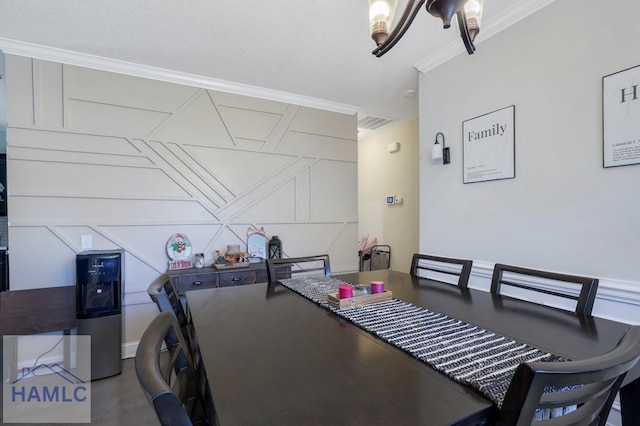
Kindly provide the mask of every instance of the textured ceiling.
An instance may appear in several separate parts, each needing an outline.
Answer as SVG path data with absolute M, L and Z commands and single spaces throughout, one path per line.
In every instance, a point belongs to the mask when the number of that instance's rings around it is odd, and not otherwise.
M 188 1 L 168 0 L 3 0 L 0 4 L 0 49 L 6 41 L 19 41 L 169 70 L 314 98 L 354 107 L 360 118 L 371 115 L 398 120 L 409 120 L 417 117 L 418 96 L 407 100 L 403 94 L 408 90 L 418 90 L 418 67 L 423 70 L 455 55 L 465 54 L 456 27 L 444 31 L 439 20 L 422 10 L 402 40 L 382 58 L 376 58 L 370 52 L 375 46 L 368 33 L 368 0 L 332 0 L 312 1 L 278 0 L 192 0 Z M 508 25 L 514 16 L 519 19 L 554 0 L 485 0 L 485 14 L 477 55 L 482 51 L 482 40 Z

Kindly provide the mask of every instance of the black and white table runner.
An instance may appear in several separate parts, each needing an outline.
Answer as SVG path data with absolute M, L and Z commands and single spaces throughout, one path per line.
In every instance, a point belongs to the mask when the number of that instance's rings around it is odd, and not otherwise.
M 545 352 L 525 344 L 437 312 L 396 299 L 364 306 L 340 310 L 328 304 L 326 294 L 338 292 L 338 285 L 346 283 L 334 278 L 323 276 L 308 276 L 304 277 L 279 280 L 281 284 L 318 304 L 415 357 L 460 383 L 474 387 L 500 407 L 504 398 L 515 370 L 520 363 L 534 361 L 567 361 L 566 358 Z

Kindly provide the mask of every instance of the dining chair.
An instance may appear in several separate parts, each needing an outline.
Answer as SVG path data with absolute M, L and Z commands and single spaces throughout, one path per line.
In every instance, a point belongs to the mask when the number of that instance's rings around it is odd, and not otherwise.
M 616 347 L 608 353 L 591 359 L 565 362 L 538 362 L 524 363 L 518 366 L 510 383 L 496 422 L 497 426 L 518 426 L 531 425 L 536 413 L 547 413 L 552 410 L 561 411 L 567 407 L 572 407 L 563 414 L 548 420 L 537 421 L 533 424 L 541 426 L 550 425 L 593 425 L 604 426 L 616 395 L 626 374 L 640 360 L 640 326 L 631 326 Z
M 563 274 L 502 264 L 495 264 L 493 272 L 490 292 L 497 295 L 502 294 L 503 286 L 508 286 L 543 293 L 558 298 L 570 299 L 576 302 L 575 312 L 579 314 L 591 315 L 596 295 L 599 280 L 595 278 Z
M 176 319 L 188 344 L 191 344 L 190 349 L 194 352 L 197 348 L 195 335 L 189 311 L 185 306 L 186 304 L 185 299 L 181 298 L 169 275 L 165 273 L 161 275 L 150 284 L 147 291 L 151 299 L 157 306 L 160 312 L 170 312 Z
M 432 279 L 445 282 L 444 278 L 448 275 L 457 277 L 456 284 L 460 287 L 467 289 L 473 261 L 471 260 L 445 257 L 416 253 L 413 256 L 410 271 L 410 275 L 426 278 L 428 274 Z
M 150 297 L 156 304 L 160 312 L 166 312 L 171 314 L 176 321 L 188 347 L 192 360 L 197 372 L 201 387 L 203 391 L 207 391 L 207 382 L 198 342 L 188 310 L 185 309 L 181 299 L 172 283 L 168 274 L 162 274 L 149 285 L 147 291 Z
M 197 373 L 193 364 L 187 346 L 175 317 L 170 312 L 160 312 L 151 322 L 143 334 L 139 342 L 135 357 L 135 369 L 139 384 L 154 408 L 161 425 L 166 426 L 208 425 L 213 417 L 213 403 L 199 390 Z M 166 351 L 162 350 L 165 345 Z
M 189 339 L 191 334 L 189 330 L 189 323 L 186 312 L 178 293 L 172 283 L 168 274 L 162 274 L 157 278 L 148 286 L 147 291 L 153 302 L 157 305 L 160 312 L 170 312 L 175 318 L 180 327 L 185 338 Z
M 268 282 L 275 282 L 279 279 L 284 278 L 290 278 L 296 275 L 317 275 L 322 274 L 326 276 L 331 276 L 330 259 L 328 254 L 290 258 L 275 258 L 266 260 L 267 266 L 267 272 Z

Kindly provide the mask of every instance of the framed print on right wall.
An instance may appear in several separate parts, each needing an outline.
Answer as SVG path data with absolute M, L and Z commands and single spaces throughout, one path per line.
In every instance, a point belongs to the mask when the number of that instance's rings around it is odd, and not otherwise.
M 640 164 L 640 66 L 631 68 L 608 75 L 603 78 L 603 168 L 627 165 Z
M 515 106 L 513 105 L 467 120 L 463 122 L 463 183 L 470 183 L 515 178 Z

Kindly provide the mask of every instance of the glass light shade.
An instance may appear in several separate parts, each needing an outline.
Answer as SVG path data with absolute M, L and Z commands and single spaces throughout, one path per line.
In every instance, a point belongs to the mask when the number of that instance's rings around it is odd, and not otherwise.
M 484 0 L 468 0 L 464 7 L 465 12 L 467 21 L 467 25 L 472 42 L 480 30 L 480 26 L 483 12 L 483 6 Z
M 378 46 L 385 41 L 391 31 L 391 27 L 397 6 L 398 0 L 369 0 L 369 18 L 371 35 Z
M 443 158 L 443 154 L 442 145 L 436 142 L 432 147 L 432 159 L 441 159 Z

